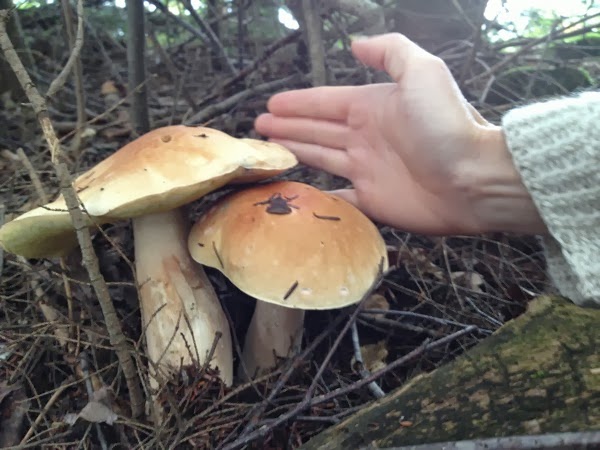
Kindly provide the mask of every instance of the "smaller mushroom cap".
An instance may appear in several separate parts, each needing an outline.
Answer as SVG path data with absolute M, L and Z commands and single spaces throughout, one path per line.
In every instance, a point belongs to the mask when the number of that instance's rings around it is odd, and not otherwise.
M 191 202 L 231 182 L 250 182 L 276 175 L 296 165 L 297 158 L 284 147 L 277 144 L 249 139 L 238 139 L 216 129 L 176 125 L 156 129 L 141 136 L 123 147 L 78 177 L 73 184 L 85 209 L 88 226 L 132 218 L 151 213 L 165 212 Z M 74 248 L 77 240 L 63 196 L 59 196 L 53 202 L 25 213 L 0 228 L 0 245 L 7 251 L 27 257 L 46 257 L 61 256 Z
M 244 190 L 222 198 L 192 227 L 188 241 L 188 247 L 192 256 L 197 262 L 218 269 L 241 290 L 256 299 L 290 308 L 309 309 L 330 309 L 342 307 L 358 302 L 372 285 L 381 271 L 388 268 L 386 245 L 377 228 L 360 210 L 342 199 L 303 183 L 285 181 L 270 183 Z

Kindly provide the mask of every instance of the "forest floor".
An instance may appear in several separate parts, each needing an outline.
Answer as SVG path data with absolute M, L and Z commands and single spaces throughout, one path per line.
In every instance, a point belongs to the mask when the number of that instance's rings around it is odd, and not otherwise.
M 320 431 L 354 413 L 375 398 L 371 388 L 359 384 L 362 377 L 353 355 L 359 347 L 369 371 L 382 371 L 376 383 L 385 393 L 403 385 L 409 378 L 447 363 L 523 312 L 529 299 L 552 289 L 545 275 L 541 249 L 535 239 L 497 234 L 482 236 L 424 237 L 377 224 L 389 248 L 390 269 L 356 318 L 359 346 L 346 325 L 356 306 L 330 311 L 308 311 L 302 354 L 281 362 L 280 368 L 252 383 L 224 387 L 211 372 L 192 367 L 183 368 L 163 398 L 168 417 L 156 427 L 149 418 L 128 419 L 128 394 L 107 336 L 102 314 L 76 250 L 63 264 L 51 259 L 26 260 L 4 252 L 0 267 L 0 424 L 17 423 L 11 446 L 21 442 L 24 448 L 40 448 L 45 444 L 60 448 L 101 448 L 112 445 L 122 448 L 295 448 Z M 76 110 L 73 88 L 67 87 L 51 106 L 50 115 L 71 158 L 70 172 L 81 173 L 134 138 L 127 114 L 127 98 L 117 75 L 126 72 L 125 55 L 114 47 L 110 67 L 98 54 L 87 55 L 83 66 L 97 69 L 85 73 L 85 91 L 88 116 L 87 135 L 79 149 L 72 149 Z M 0 199 L 3 223 L 57 195 L 58 189 L 47 147 L 29 107 L 4 95 L 0 118 Z M 131 226 L 127 221 L 103 226 L 104 235 L 94 237 L 94 247 L 127 338 L 135 345 L 141 378 L 147 380 L 137 292 L 130 265 L 134 259 Z M 163 63 L 149 68 L 153 74 L 150 103 L 153 128 L 180 122 L 189 106 L 173 85 Z M 201 114 L 202 123 L 237 136 L 256 137 L 251 126 L 272 91 L 249 95 L 217 114 Z M 215 270 L 206 269 L 229 316 L 239 349 L 255 303 Z M 442 338 L 470 326 L 477 328 L 432 351 L 420 353 L 400 368 L 386 371 L 387 365 L 421 346 L 425 342 Z M 199 104 L 215 92 L 224 74 L 215 72 L 186 86 Z M 321 186 L 326 176 L 301 165 L 280 177 Z M 365 83 L 365 68 L 345 67 L 347 60 L 339 63 L 349 75 L 338 76 L 337 83 Z M 219 190 L 195 204 L 189 221 L 195 220 L 208 205 L 227 190 Z M 291 70 L 283 75 L 295 77 L 285 88 L 307 85 Z M 313 399 L 339 389 L 341 393 L 324 403 Z M 328 178 L 328 188 L 346 186 L 345 180 Z M 206 105 L 226 101 L 232 94 L 224 93 Z M 40 70 L 41 79 L 51 79 L 50 69 Z M 368 309 L 388 309 L 387 313 L 369 313 Z M 89 388 L 97 393 L 91 401 Z M 287 421 L 276 420 L 288 414 Z M 188 118 L 203 110 L 188 113 Z

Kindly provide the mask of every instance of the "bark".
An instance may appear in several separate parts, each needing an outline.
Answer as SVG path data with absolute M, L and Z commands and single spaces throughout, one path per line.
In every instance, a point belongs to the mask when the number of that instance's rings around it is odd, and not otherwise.
M 134 128 L 139 135 L 144 134 L 150 130 L 150 123 L 148 111 L 146 79 L 145 56 L 145 31 L 144 4 L 143 0 L 127 0 L 126 4 L 127 8 L 128 24 L 128 40 L 127 51 L 129 82 L 129 91 L 134 93 L 132 96 L 131 116 Z
M 315 0 L 301 0 L 301 7 L 304 26 L 305 37 L 309 51 L 311 72 L 311 80 L 313 86 L 322 86 L 327 84 L 327 70 L 325 60 L 325 53 L 323 37 L 323 23 L 320 14 L 319 2 Z
M 320 449 L 358 448 L 369 445 L 380 448 L 493 437 L 597 430 L 600 426 L 600 354 L 597 349 L 600 338 L 600 311 L 578 307 L 559 297 L 542 297 L 533 301 L 525 314 L 506 324 L 493 335 L 452 362 L 430 373 L 417 376 L 404 386 L 369 405 L 356 414 L 313 438 L 300 448 L 305 450 Z
M 15 97 L 22 95 L 23 91 L 17 78 L 7 62 L 2 58 L 0 58 L 0 93 L 3 93 L 7 91 L 11 91 L 11 94 Z M 11 40 L 15 45 L 16 49 L 20 49 L 16 38 L 18 34 L 16 24 L 15 17 L 9 16 L 6 22 L 6 27 L 7 33 Z M 12 0 L 0 0 L 0 10 L 11 10 L 13 7 Z

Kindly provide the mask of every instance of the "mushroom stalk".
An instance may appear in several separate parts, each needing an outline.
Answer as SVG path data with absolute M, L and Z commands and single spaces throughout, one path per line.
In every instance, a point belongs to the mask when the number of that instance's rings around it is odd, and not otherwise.
M 221 333 L 210 366 L 219 370 L 221 380 L 228 386 L 232 385 L 233 358 L 229 325 L 218 298 L 202 267 L 190 258 L 187 247 L 187 228 L 180 209 L 167 212 L 150 214 L 133 219 L 137 280 L 140 286 L 140 304 L 148 354 L 151 364 L 150 371 L 152 388 L 158 387 L 159 380 L 181 367 L 196 362 L 203 366 L 212 346 L 217 332 Z
M 305 311 L 301 309 L 289 308 L 257 300 L 255 309 L 245 339 L 242 355 L 242 359 L 245 365 L 246 373 L 241 364 L 238 370 L 238 374 L 241 379 L 247 379 L 266 372 L 276 366 L 279 358 L 285 358 L 301 348 Z

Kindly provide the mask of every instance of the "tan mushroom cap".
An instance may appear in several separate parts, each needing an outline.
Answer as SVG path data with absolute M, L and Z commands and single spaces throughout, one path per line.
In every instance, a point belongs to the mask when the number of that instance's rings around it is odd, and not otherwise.
M 297 165 L 297 158 L 281 145 L 250 139 L 238 139 L 216 129 L 177 125 L 155 129 L 131 142 L 77 178 L 74 184 L 89 216 L 87 225 L 108 223 L 152 213 L 168 211 L 190 202 L 230 182 L 244 182 L 267 178 Z M 59 196 L 55 201 L 25 213 L 0 228 L 0 244 L 6 251 L 28 257 L 49 257 L 62 255 L 73 249 L 76 244 L 76 239 L 63 197 Z
M 192 256 L 197 262 L 218 269 L 241 290 L 254 298 L 289 308 L 312 309 L 334 309 L 358 302 L 375 280 L 379 272 L 388 268 L 386 246 L 376 226 L 359 210 L 344 200 L 302 183 L 285 181 L 271 183 L 243 190 L 219 200 L 192 228 L 188 240 L 188 247 Z M 279 195 L 288 200 L 289 212 L 280 214 L 267 212 L 269 208 L 285 212 L 285 208 L 276 208 L 278 202 L 259 204 Z

